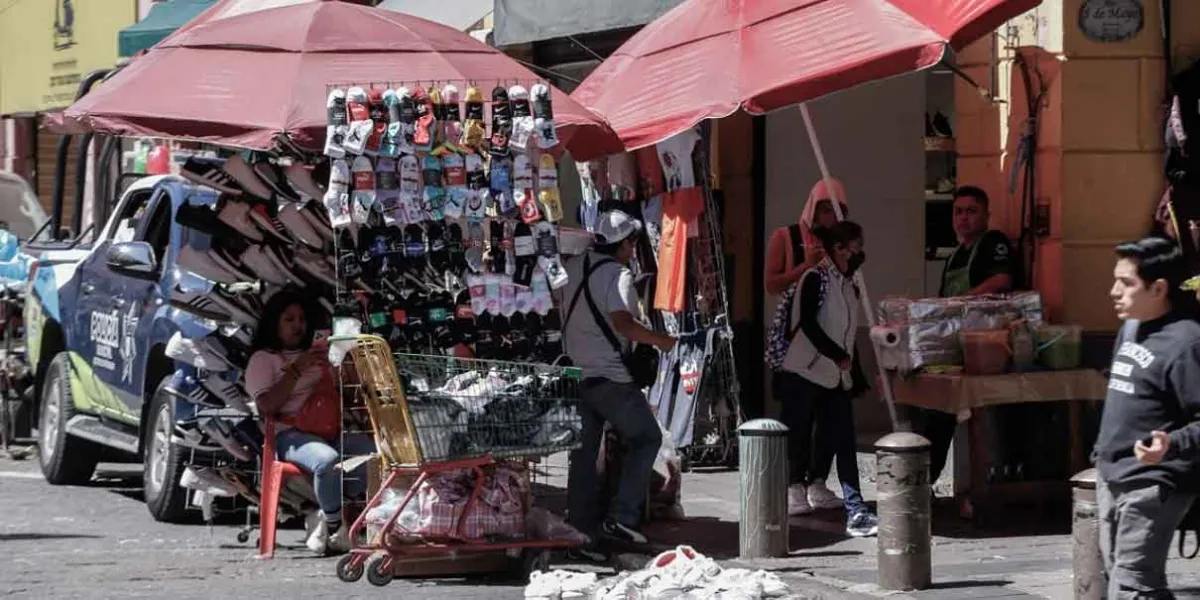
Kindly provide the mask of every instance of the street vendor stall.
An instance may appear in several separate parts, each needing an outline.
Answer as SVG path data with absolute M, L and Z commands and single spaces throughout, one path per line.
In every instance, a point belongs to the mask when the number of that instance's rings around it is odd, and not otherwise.
M 960 499 L 964 517 L 973 514 L 976 505 L 1015 496 L 1031 499 L 1037 491 L 1044 498 L 1063 491 L 1070 475 L 1087 467 L 1088 442 L 1083 428 L 1105 395 L 1106 381 L 1098 371 L 1081 368 L 1081 341 L 1078 327 L 1045 324 L 1039 294 L 1027 292 L 1009 295 L 921 299 L 888 298 L 880 303 L 881 323 L 871 333 L 880 348 L 880 364 L 889 370 L 897 404 L 954 415 L 967 428 L 966 468 L 955 468 L 954 492 Z M 1066 409 L 1065 426 L 1055 444 L 1041 444 L 1034 439 L 1048 424 L 1047 412 L 993 408 L 1062 402 Z M 1014 429 L 1024 433 L 1016 440 Z M 1024 443 L 1025 449 L 1012 448 Z
M 357 382 L 343 394 L 343 433 L 368 432 L 375 438 L 379 457 L 347 457 L 341 468 L 349 475 L 366 460 L 383 469 L 370 506 L 347 505 L 374 542 L 339 567 L 340 576 L 385 585 L 393 573 L 421 574 L 392 556 L 424 553 L 453 558 L 461 551 L 504 551 L 571 545 L 572 530 L 531 502 L 529 467 L 508 460 L 570 450 L 577 442 L 577 370 L 554 365 L 561 352 L 560 316 L 549 291 L 563 284 L 560 253 L 578 252 L 591 242 L 588 233 L 561 229 L 556 162 L 562 148 L 582 141 L 603 149 L 612 133 L 599 119 L 508 57 L 463 33 L 407 15 L 337 1 L 286 2 L 256 11 L 240 0 L 224 0 L 149 51 L 66 112 L 62 128 L 197 141 L 217 146 L 217 152 L 197 153 L 179 169 L 185 178 L 219 192 L 182 208 L 175 220 L 185 241 L 170 286 L 170 305 L 198 323 L 199 336 L 176 335 L 166 352 L 177 368 L 171 384 L 188 410 L 178 413 L 171 445 L 181 449 L 182 484 L 210 518 L 213 497 L 239 496 L 260 509 L 262 556 L 275 552 L 275 521 L 313 512 L 307 474 L 274 456 L 274 419 L 260 417 L 242 382 L 250 343 L 266 299 L 281 289 L 298 288 L 324 310 L 316 327 L 321 337 L 335 333 L 330 360 L 357 365 Z M 390 496 L 388 484 L 411 475 L 412 504 Z M 525 553 L 527 569 L 544 564 L 544 552 Z

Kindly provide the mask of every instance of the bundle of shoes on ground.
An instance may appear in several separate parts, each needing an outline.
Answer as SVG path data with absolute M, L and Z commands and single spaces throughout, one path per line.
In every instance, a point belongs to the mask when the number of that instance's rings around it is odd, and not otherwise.
M 263 438 L 253 403 L 245 391 L 242 378 L 250 353 L 250 346 L 265 299 L 285 286 L 306 290 L 330 314 L 336 287 L 333 229 L 319 200 L 325 192 L 315 184 L 311 168 L 301 163 L 277 164 L 265 159 L 251 163 L 238 153 L 226 159 L 196 155 L 182 166 L 182 176 L 200 186 L 176 212 L 176 221 L 182 227 L 183 243 L 169 286 L 169 304 L 192 317 L 177 319 L 182 329 L 167 342 L 166 354 L 178 367 L 164 386 L 165 392 L 185 401 L 177 413 L 172 443 L 187 449 L 182 485 L 197 492 L 201 505 L 219 497 L 241 497 L 257 505 L 259 492 L 255 474 L 260 463 Z M 284 491 L 281 510 L 294 516 L 310 499 L 309 490 Z
M 362 329 L 387 339 L 393 350 L 417 354 L 448 354 L 500 360 L 552 362 L 562 354 L 560 315 L 550 293 L 568 283 L 560 256 L 559 221 L 563 218 L 555 159 L 549 151 L 557 146 L 549 88 L 541 83 L 530 86 L 494 87 L 487 103 L 481 90 L 471 86 L 461 96 L 456 85 L 390 89 L 332 89 L 327 98 L 329 120 L 325 154 L 331 158 L 329 181 L 323 202 L 337 236 L 338 276 L 344 287 L 339 309 L 364 324 Z
M 680 546 L 660 554 L 639 571 L 626 572 L 602 580 L 594 573 L 584 573 L 561 570 L 532 573 L 523 597 L 530 600 L 584 599 L 593 600 L 613 600 L 631 598 L 649 600 L 682 599 L 711 600 L 753 600 L 788 597 L 791 589 L 773 573 L 734 568 L 726 569 L 689 546 Z

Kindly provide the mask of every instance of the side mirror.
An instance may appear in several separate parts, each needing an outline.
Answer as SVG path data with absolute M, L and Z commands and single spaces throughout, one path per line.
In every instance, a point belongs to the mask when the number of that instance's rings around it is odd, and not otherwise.
M 109 248 L 106 257 L 108 266 L 115 271 L 129 275 L 139 277 L 153 276 L 158 268 L 152 247 L 146 242 L 137 241 L 112 244 Z

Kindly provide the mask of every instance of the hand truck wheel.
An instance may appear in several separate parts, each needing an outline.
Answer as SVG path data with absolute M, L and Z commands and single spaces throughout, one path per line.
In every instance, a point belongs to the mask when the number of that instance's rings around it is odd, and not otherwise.
M 364 570 L 364 565 L 362 560 L 356 561 L 356 555 L 352 554 L 348 554 L 341 557 L 336 564 L 336 572 L 339 579 L 344 582 L 349 583 L 353 583 L 359 580 L 363 576 Z
M 383 587 L 389 585 L 394 578 L 394 574 L 391 557 L 385 554 L 381 554 L 373 557 L 368 561 L 367 566 L 366 573 L 368 581 L 374 586 Z
M 246 530 L 242 530 L 237 533 L 236 538 L 238 542 L 243 544 L 249 541 L 250 536 L 250 532 Z

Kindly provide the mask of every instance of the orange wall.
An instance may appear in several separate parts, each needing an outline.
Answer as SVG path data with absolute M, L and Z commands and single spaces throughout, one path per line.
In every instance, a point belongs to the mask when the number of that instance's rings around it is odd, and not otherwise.
M 1052 320 L 1077 323 L 1095 331 L 1113 331 L 1117 324 L 1107 297 L 1113 260 L 1112 247 L 1120 241 L 1141 236 L 1150 228 L 1152 211 L 1162 193 L 1162 107 L 1164 73 L 1158 2 L 1145 2 L 1145 24 L 1141 32 L 1126 42 L 1099 43 L 1086 39 L 1076 26 L 1081 0 L 1046 0 L 1041 7 L 1010 22 L 1000 36 L 990 36 L 959 53 L 959 64 L 978 82 L 994 90 L 1003 102 L 989 102 L 961 80 L 956 90 L 959 182 L 979 184 L 1001 201 L 994 202 L 995 225 L 1015 235 L 1019 227 L 1020 196 L 1008 194 L 1008 174 L 1026 113 L 1026 92 L 1013 62 L 1018 47 L 1046 76 L 1048 90 L 1041 107 L 1037 158 L 1038 200 L 1050 206 L 1051 233 L 1038 242 L 1035 282 L 1044 295 Z M 1183 66 L 1200 53 L 1200 2 L 1174 2 L 1175 65 Z

